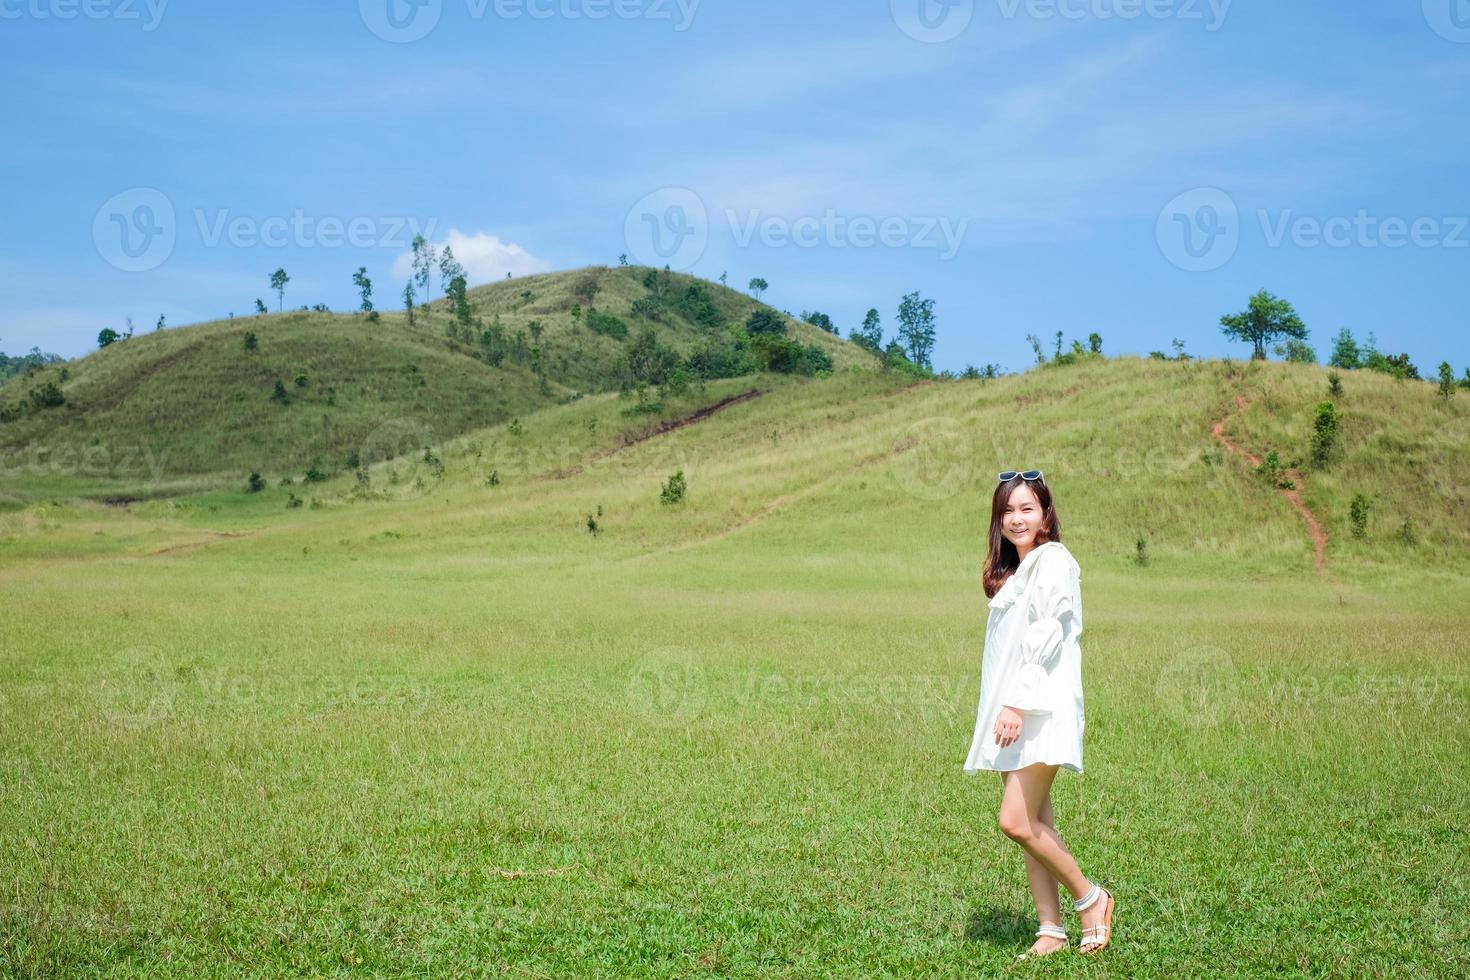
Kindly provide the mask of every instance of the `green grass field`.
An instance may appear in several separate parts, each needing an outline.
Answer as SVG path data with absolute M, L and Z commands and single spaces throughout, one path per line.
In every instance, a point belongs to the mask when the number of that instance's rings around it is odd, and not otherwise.
M 0 571 L 8 612 L 0 654 L 0 972 L 8 975 L 829 976 L 1464 976 L 1470 969 L 1466 834 L 1470 801 L 1469 403 L 1437 405 L 1431 386 L 1352 372 L 1344 379 L 1342 456 L 1324 473 L 1302 464 L 1302 496 L 1329 536 L 1321 575 L 1299 513 L 1209 434 L 1216 420 L 1242 448 L 1300 458 L 1327 372 L 1297 365 L 1118 359 L 978 381 L 899 382 L 876 372 L 721 380 L 669 410 L 671 418 L 756 387 L 763 393 L 646 440 L 614 394 L 590 396 L 436 446 L 444 471 L 410 457 L 323 483 L 108 506 L 57 498 L 0 516 Z M 1117 895 L 1114 945 L 1094 959 L 1068 953 L 1013 967 L 1035 927 L 1020 851 L 996 827 L 999 779 L 960 772 L 974 724 L 986 607 L 979 579 L 995 470 L 1044 468 L 1083 576 L 1087 773 L 1057 776 L 1057 825 L 1084 869 Z M 1365 541 L 1349 535 L 1348 501 L 1357 492 L 1374 498 Z M 660 484 L 678 468 L 689 478 L 683 503 L 660 504 Z

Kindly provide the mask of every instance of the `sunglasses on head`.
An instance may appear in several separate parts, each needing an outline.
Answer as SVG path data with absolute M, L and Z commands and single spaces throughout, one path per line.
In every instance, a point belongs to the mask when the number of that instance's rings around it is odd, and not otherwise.
M 1034 480 L 1039 481 L 1046 486 L 1042 471 L 1038 470 L 1027 470 L 1025 471 L 1004 471 L 998 474 L 998 482 L 1005 482 L 1013 479 L 1019 476 L 1023 480 L 1030 481 Z

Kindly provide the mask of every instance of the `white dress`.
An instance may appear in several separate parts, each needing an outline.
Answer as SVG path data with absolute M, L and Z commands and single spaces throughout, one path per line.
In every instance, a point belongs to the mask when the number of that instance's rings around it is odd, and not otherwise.
M 976 729 L 963 772 L 972 775 L 982 771 L 1012 771 L 1040 762 L 1083 772 L 1082 743 L 1084 715 L 1079 638 L 1083 628 L 1079 565 L 1061 542 L 1047 542 L 1033 548 L 989 602 Z M 1015 707 L 1023 716 L 1020 736 L 1004 749 L 996 743 L 994 728 L 1002 706 Z

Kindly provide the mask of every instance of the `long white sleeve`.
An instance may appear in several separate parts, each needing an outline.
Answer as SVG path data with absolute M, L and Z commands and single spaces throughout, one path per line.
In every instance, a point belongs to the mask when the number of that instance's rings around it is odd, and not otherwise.
M 1046 691 L 1050 672 L 1059 664 L 1063 644 L 1073 617 L 1073 577 L 1071 565 L 1062 554 L 1040 555 L 1031 590 L 1029 623 L 1021 639 L 1020 665 L 1008 685 L 1001 703 L 1025 714 L 1046 715 L 1052 713 Z

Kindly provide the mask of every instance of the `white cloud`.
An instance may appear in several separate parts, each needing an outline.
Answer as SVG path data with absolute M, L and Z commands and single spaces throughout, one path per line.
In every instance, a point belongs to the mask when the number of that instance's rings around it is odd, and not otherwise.
M 445 246 L 451 248 L 457 261 L 464 267 L 467 280 L 472 285 L 505 279 L 507 272 L 516 277 L 550 271 L 552 267 L 548 262 L 532 255 L 517 243 L 501 241 L 498 236 L 482 232 L 468 235 L 451 228 L 444 241 L 433 243 L 437 253 L 442 256 Z M 412 251 L 402 253 L 395 259 L 392 269 L 393 275 L 400 280 L 407 280 L 412 273 Z M 438 283 L 437 269 L 434 274 L 434 283 Z

